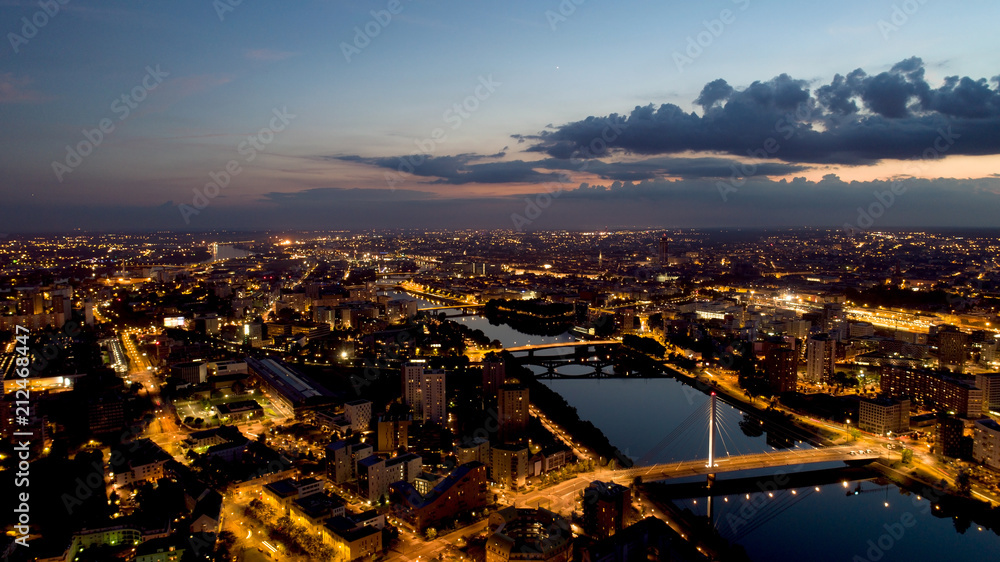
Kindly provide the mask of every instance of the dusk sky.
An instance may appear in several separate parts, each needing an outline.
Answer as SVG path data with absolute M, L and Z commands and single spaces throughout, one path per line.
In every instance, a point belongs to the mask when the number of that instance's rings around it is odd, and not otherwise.
M 689 2 L 513 1 L 508 2 L 187 0 L 164 2 L 57 0 L 0 0 L 4 44 L 0 48 L 1 194 L 0 230 L 7 232 L 142 229 L 456 227 L 541 228 L 783 226 L 996 226 L 1000 210 L 1000 46 L 996 31 L 1000 5 L 994 0 L 850 0 L 818 3 L 769 0 L 720 0 Z M 225 183 L 213 198 L 211 182 Z

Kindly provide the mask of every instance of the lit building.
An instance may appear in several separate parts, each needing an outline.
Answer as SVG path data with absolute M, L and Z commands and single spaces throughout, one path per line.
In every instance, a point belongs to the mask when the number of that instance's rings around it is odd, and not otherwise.
M 1000 426 L 994 419 L 985 419 L 981 420 L 977 420 L 974 425 L 974 435 L 973 456 L 974 460 L 994 470 L 1000 470 Z
M 300 411 L 309 404 L 314 404 L 326 395 L 309 381 L 303 375 L 282 362 L 272 359 L 259 359 L 247 356 L 246 360 L 250 381 L 259 385 L 262 391 L 271 401 L 274 406 L 285 415 L 291 417 Z
M 377 442 L 378 452 L 393 452 L 399 449 L 407 449 L 409 445 L 409 432 L 412 421 L 412 415 L 408 413 L 396 412 L 391 412 L 382 414 L 378 417 L 377 427 L 378 433 Z
M 939 367 L 956 370 L 961 372 L 964 368 L 967 354 L 966 345 L 967 347 L 968 334 L 960 331 L 956 328 L 949 326 L 945 326 L 938 333 L 938 347 Z
M 785 347 L 771 348 L 765 357 L 765 371 L 767 375 L 769 387 L 773 393 L 777 394 L 796 391 L 797 385 L 798 351 Z
M 631 516 L 631 492 L 629 488 L 621 485 L 609 482 L 594 481 L 584 490 L 583 503 L 583 530 L 592 537 L 599 539 L 608 537 L 620 531 L 627 526 Z
M 666 267 L 669 263 L 669 240 L 667 235 L 665 232 L 659 240 L 658 253 L 658 262 L 661 267 Z
M 827 334 L 819 334 L 808 338 L 807 343 L 807 359 L 806 380 L 815 383 L 827 383 L 832 382 L 835 367 L 836 347 L 836 341 Z
M 860 404 L 858 426 L 861 430 L 878 435 L 897 434 L 903 433 L 909 430 L 910 401 L 906 399 L 898 399 L 885 396 L 881 396 L 874 399 L 862 398 Z
M 491 455 L 490 476 L 492 481 L 507 489 L 516 489 L 524 486 L 528 473 L 529 450 L 526 446 L 518 445 L 496 445 L 491 448 Z
M 970 382 L 953 378 L 931 371 L 909 369 L 886 365 L 881 368 L 880 383 L 881 393 L 894 397 L 907 396 L 914 401 L 965 417 L 969 416 L 978 417 L 982 412 L 983 391 Z
M 357 465 L 359 491 L 361 495 L 371 501 L 377 501 L 388 495 L 390 485 L 396 482 L 404 481 L 412 484 L 421 471 L 422 467 L 422 460 L 420 456 L 408 453 L 386 460 L 376 456 L 371 456 L 359 461 Z
M 245 323 L 243 327 L 244 343 L 251 345 L 253 347 L 261 347 L 263 343 L 263 326 L 260 322 Z
M 492 522 L 496 514 L 502 521 L 486 542 L 486 562 L 502 562 L 526 560 L 552 562 L 567 562 L 571 560 L 573 538 L 569 523 L 561 517 L 545 509 L 516 509 L 499 511 L 490 517 Z
M 357 462 L 373 455 L 373 449 L 370 444 L 360 443 L 350 444 L 346 441 L 341 440 L 330 444 L 326 446 L 326 470 L 328 479 L 338 484 L 342 484 L 356 479 L 356 466 Z
M 477 437 L 464 442 L 455 448 L 455 452 L 457 459 L 459 465 L 471 462 L 480 462 L 487 466 L 490 462 L 490 445 L 488 440 L 482 437 Z
M 171 375 L 191 384 L 198 384 L 207 382 L 208 367 L 207 363 L 201 362 L 187 362 L 171 365 Z
M 529 389 L 521 385 L 503 385 L 499 390 L 498 394 L 499 438 L 506 443 L 521 440 L 528 427 L 529 421 Z
M 485 507 L 491 503 L 491 495 L 487 485 L 487 467 L 478 461 L 459 465 L 445 478 L 439 482 L 425 495 L 419 494 L 415 487 L 406 482 L 397 482 L 391 486 L 395 499 L 406 511 L 405 517 L 420 531 L 449 520 L 460 514 Z
M 174 459 L 150 439 L 140 439 L 130 443 L 121 445 L 113 451 L 110 459 L 113 471 L 112 475 L 116 486 L 123 486 L 143 481 L 154 482 L 165 476 L 164 467 L 168 462 Z
M 446 410 L 447 402 L 445 379 L 446 375 L 444 370 L 424 370 L 421 393 L 421 409 L 424 422 L 435 423 L 444 426 L 447 420 Z
M 500 388 L 506 380 L 505 365 L 502 358 L 494 354 L 490 354 L 485 357 L 482 362 L 482 387 L 484 407 L 496 404 L 498 399 L 498 392 Z
M 423 360 L 414 360 L 404 365 L 402 369 L 402 394 L 403 404 L 407 405 L 419 415 L 422 404 L 421 394 L 425 364 Z
M 323 492 L 323 481 L 313 478 L 298 480 L 289 478 L 263 485 L 262 496 L 263 501 L 273 506 L 285 515 L 289 515 L 294 501 Z
M 402 367 L 402 395 L 404 404 L 411 407 L 419 419 L 439 424 L 444 425 L 447 419 L 446 410 L 446 398 L 445 371 L 438 369 L 427 369 L 424 363 L 420 360 L 413 360 Z
M 981 373 L 976 375 L 976 387 L 983 391 L 983 395 L 982 412 L 1000 412 L 1000 373 Z
M 331 545 L 337 553 L 336 560 L 355 560 L 374 556 L 383 550 L 382 539 L 382 531 L 377 527 L 366 525 L 360 525 L 346 516 L 328 518 L 320 533 L 323 542 Z
M 344 408 L 344 413 L 354 432 L 360 432 L 367 431 L 370 426 L 372 414 L 372 402 L 365 400 L 356 400 L 345 403 Z
M 966 421 L 949 415 L 939 418 L 937 426 L 937 451 L 944 456 L 959 459 L 968 459 L 972 457 L 974 443 L 974 439 L 966 434 Z

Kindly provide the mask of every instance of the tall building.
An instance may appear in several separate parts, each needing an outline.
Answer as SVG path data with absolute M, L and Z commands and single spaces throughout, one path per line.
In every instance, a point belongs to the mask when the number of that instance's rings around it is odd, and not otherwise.
M 983 391 L 983 412 L 1000 411 L 1000 373 L 982 373 L 976 375 L 976 386 Z
M 815 383 L 828 383 L 832 381 L 834 373 L 836 352 L 836 341 L 827 334 L 818 334 L 807 339 L 807 361 L 806 380 Z
M 583 503 L 583 529 L 589 536 L 599 539 L 610 537 L 627 526 L 631 513 L 631 490 L 624 486 L 610 482 L 594 481 L 584 490 Z
M 529 389 L 521 385 L 510 384 L 501 386 L 498 396 L 499 436 L 501 441 L 511 442 L 521 440 L 528 427 L 529 419 Z
M 940 367 L 956 370 L 961 372 L 964 368 L 967 353 L 966 349 L 968 334 L 964 333 L 953 327 L 948 326 L 943 328 L 938 334 L 939 362 Z
M 972 457 L 973 449 L 973 438 L 965 435 L 966 426 L 964 420 L 951 416 L 939 417 L 937 428 L 937 452 L 945 456 L 958 459 L 968 459 Z
M 659 241 L 658 254 L 658 261 L 660 265 L 666 267 L 669 263 L 669 240 L 666 233 L 664 233 Z
M 366 431 L 369 429 L 372 415 L 372 403 L 367 400 L 356 400 L 345 403 L 345 415 L 353 431 L 358 432 Z
M 823 330 L 831 334 L 835 333 L 841 337 L 845 336 L 846 315 L 842 303 L 825 303 L 822 314 Z
M 425 365 L 423 361 L 411 361 L 403 366 L 402 377 L 402 393 L 403 403 L 412 408 L 415 414 L 420 415 L 419 409 L 422 407 L 421 394 L 423 377 Z
M 396 412 L 390 412 L 378 416 L 378 433 L 377 444 L 379 452 L 391 452 L 401 449 L 407 449 L 409 445 L 409 432 L 413 417 L 410 413 Z
M 482 375 L 482 388 L 484 407 L 496 404 L 498 399 L 498 392 L 500 387 L 504 384 L 506 375 L 505 370 L 505 365 L 502 358 L 494 354 L 490 354 L 483 359 L 482 366 L 483 370 Z
M 491 448 L 491 457 L 490 474 L 491 480 L 508 489 L 516 489 L 524 486 L 528 473 L 528 466 L 529 450 L 527 446 L 517 445 L 496 445 Z
M 111 391 L 97 396 L 90 397 L 87 402 L 87 422 L 90 433 L 95 435 L 115 431 L 120 431 L 124 427 L 125 411 L 124 403 L 120 397 Z
M 402 392 L 404 404 L 411 407 L 417 417 L 423 420 L 444 425 L 447 420 L 446 410 L 447 403 L 446 396 L 445 371 L 438 369 L 428 369 L 423 362 L 412 361 L 403 367 L 402 380 L 403 387 Z
M 349 444 L 342 440 L 326 445 L 326 463 L 328 479 L 338 484 L 354 480 L 357 476 L 356 468 L 357 462 L 374 454 L 371 445 L 364 443 Z
M 447 404 L 446 387 L 445 381 L 446 375 L 444 370 L 424 370 L 421 393 L 422 394 L 421 407 L 424 422 L 430 422 L 444 426 L 447 421 L 446 408 Z
M 770 349 L 765 358 L 765 369 L 771 391 L 776 394 L 796 391 L 797 385 L 798 351 L 785 347 L 777 347 Z
M 987 418 L 988 419 L 977 420 L 974 425 L 974 435 L 973 456 L 974 460 L 993 469 L 1000 469 L 1000 426 L 995 420 Z

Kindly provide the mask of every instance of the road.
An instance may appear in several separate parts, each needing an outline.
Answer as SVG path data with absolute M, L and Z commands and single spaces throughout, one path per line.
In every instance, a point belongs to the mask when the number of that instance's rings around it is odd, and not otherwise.
M 548 431 L 559 439 L 567 446 L 571 449 L 574 455 L 581 460 L 596 458 L 596 455 L 591 451 L 585 449 L 577 444 L 567 432 L 548 418 L 539 410 L 533 405 L 529 405 L 529 411 L 531 415 L 537 418 Z
M 179 461 L 183 461 L 183 456 L 179 454 L 178 444 L 186 438 L 191 431 L 178 424 L 176 413 L 171 405 L 164 402 L 160 397 L 160 382 L 148 358 L 139 350 L 132 336 L 133 332 L 126 330 L 119 335 L 125 351 L 129 358 L 130 367 L 128 375 L 129 380 L 141 384 L 140 396 L 148 397 L 155 407 L 154 414 L 157 418 L 148 426 L 144 436 L 149 438 Z

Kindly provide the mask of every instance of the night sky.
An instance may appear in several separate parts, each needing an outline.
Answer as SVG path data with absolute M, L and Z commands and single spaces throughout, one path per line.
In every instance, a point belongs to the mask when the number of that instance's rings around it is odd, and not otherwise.
M 481 2 L 265 0 L 168 1 L 0 0 L 0 110 L 3 132 L 0 148 L 0 231 L 17 232 L 88 230 L 441 227 L 445 228 L 760 227 L 817 226 L 840 227 L 997 226 L 1000 207 L 1000 41 L 996 32 L 1000 6 L 995 0 L 849 0 L 833 3 L 750 0 L 633 2 L 586 0 Z

